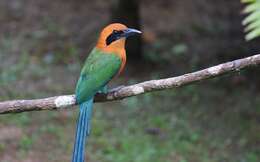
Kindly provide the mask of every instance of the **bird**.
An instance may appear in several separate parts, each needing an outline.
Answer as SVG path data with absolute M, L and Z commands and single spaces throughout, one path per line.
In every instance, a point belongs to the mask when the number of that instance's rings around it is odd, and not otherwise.
M 126 39 L 131 36 L 141 34 L 142 32 L 136 29 L 130 28 L 123 24 L 119 23 L 113 23 L 106 26 L 101 32 L 98 39 L 96 46 L 92 50 L 88 56 L 84 64 L 82 69 L 77 83 L 75 92 L 76 96 L 76 102 L 79 106 L 79 113 L 77 123 L 74 146 L 72 158 L 72 162 L 84 162 L 85 156 L 85 146 L 87 139 L 90 134 L 91 124 L 91 120 L 94 97 L 96 93 L 108 93 L 107 86 L 109 81 L 120 74 L 123 70 L 125 66 L 126 62 L 126 52 L 125 47 Z

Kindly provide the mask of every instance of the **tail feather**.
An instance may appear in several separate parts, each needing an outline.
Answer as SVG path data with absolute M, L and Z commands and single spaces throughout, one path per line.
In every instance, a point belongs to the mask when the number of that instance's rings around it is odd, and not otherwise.
M 80 110 L 77 125 L 76 133 L 75 138 L 74 149 L 73 153 L 72 162 L 84 162 L 85 144 L 88 136 L 90 132 L 90 126 L 92 111 L 93 103 L 93 99 L 92 99 L 80 104 Z

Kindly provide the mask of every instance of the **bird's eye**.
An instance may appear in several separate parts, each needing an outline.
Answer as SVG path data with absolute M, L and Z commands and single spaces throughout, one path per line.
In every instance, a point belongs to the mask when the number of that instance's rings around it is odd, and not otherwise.
M 114 32 L 115 34 L 120 32 L 117 30 L 113 30 L 113 34 Z
M 117 35 L 119 35 L 123 33 L 123 31 L 121 30 L 113 30 L 112 34 Z
M 121 30 L 113 30 L 111 34 L 107 37 L 106 41 L 107 45 L 111 44 L 112 42 L 117 40 L 121 38 L 123 33 L 125 33 Z

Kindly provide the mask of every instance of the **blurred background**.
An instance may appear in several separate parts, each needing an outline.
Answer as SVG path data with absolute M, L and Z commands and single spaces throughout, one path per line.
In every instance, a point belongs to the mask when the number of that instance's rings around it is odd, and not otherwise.
M 122 22 L 133 28 L 140 28 L 143 32 L 142 37 L 130 38 L 127 43 L 128 53 L 128 61 L 126 69 L 123 74 L 112 82 L 111 87 L 122 84 L 126 85 L 148 80 L 176 76 L 208 67 L 224 62 L 256 54 L 260 49 L 260 40 L 245 42 L 242 22 L 244 16 L 241 12 L 244 7 L 239 0 L 165 0 L 161 1 L 141 0 L 54 0 L 0 0 L 0 100 L 23 99 L 38 98 L 73 93 L 83 61 L 94 46 L 99 33 L 103 27 L 112 22 Z M 260 94 L 259 77 L 260 68 L 254 67 L 234 74 L 220 77 L 177 89 L 151 93 L 114 102 L 95 104 L 94 116 L 92 122 L 92 133 L 87 146 L 87 162 L 229 162 L 260 162 Z M 73 146 L 77 112 L 76 109 L 71 110 L 33 112 L 0 116 L 0 162 L 51 162 L 70 161 Z

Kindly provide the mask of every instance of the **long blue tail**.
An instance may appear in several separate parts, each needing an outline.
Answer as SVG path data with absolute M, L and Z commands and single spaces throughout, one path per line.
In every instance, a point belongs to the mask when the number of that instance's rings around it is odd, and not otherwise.
M 80 110 L 77 124 L 77 128 L 75 138 L 74 149 L 73 153 L 72 162 L 84 162 L 85 144 L 88 136 L 90 132 L 90 125 L 92 112 L 93 104 L 93 98 L 81 104 L 80 105 Z

